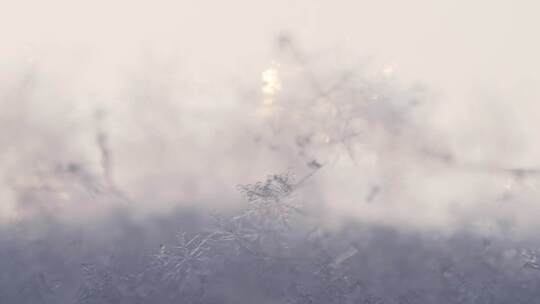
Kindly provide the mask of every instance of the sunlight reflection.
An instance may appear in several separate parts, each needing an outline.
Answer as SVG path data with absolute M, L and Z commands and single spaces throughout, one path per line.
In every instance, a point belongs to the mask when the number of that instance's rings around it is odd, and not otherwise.
M 262 85 L 261 90 L 263 95 L 262 99 L 262 103 L 260 107 L 257 112 L 259 116 L 266 117 L 272 116 L 276 112 L 275 99 L 274 99 L 277 92 L 281 90 L 281 83 L 278 71 L 279 64 L 272 62 L 271 66 L 265 70 L 261 73 L 261 77 Z

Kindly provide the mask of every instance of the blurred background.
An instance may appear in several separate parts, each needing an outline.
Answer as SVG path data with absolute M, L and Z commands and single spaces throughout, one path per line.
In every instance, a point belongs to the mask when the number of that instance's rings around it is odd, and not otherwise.
M 540 160 L 539 153 L 540 42 L 537 38 L 539 2 L 526 0 L 380 1 L 281 0 L 179 1 L 133 1 L 0 0 L 0 303 L 171 303 L 181 299 L 186 303 L 531 303 L 538 299 L 540 244 L 538 234 Z
M 512 174 L 494 174 L 488 170 L 530 168 L 538 166 L 537 124 L 539 87 L 539 42 L 534 37 L 538 26 L 535 14 L 539 7 L 535 1 L 336 1 L 57 1 L 6 1 L 0 14 L 1 113 L 1 222 L 8 223 L 26 215 L 32 208 L 21 198 L 20 189 L 47 188 L 60 191 L 60 200 L 79 200 L 74 208 L 62 202 L 66 220 L 105 212 L 84 189 L 57 190 L 51 176 L 73 182 L 73 172 L 86 183 L 110 184 L 132 201 L 133 210 L 141 214 L 166 212 L 176 205 L 227 208 L 237 200 L 235 184 L 252 182 L 271 173 L 292 169 L 301 173 L 312 160 L 327 164 L 316 179 L 319 196 L 332 197 L 332 211 L 385 221 L 388 216 L 417 223 L 419 215 L 429 225 L 444 226 L 474 212 L 483 219 L 493 209 L 476 202 L 492 200 L 517 186 L 528 191 L 522 195 L 536 197 L 536 180 L 516 181 Z M 348 148 L 339 147 L 329 152 L 328 145 L 311 145 L 309 154 L 301 155 L 291 147 L 310 134 L 329 142 L 347 129 L 356 136 Z M 374 187 L 390 197 L 411 197 L 391 207 L 367 207 L 360 203 Z M 454 161 L 484 168 L 472 171 L 433 163 L 413 149 L 427 151 L 434 157 L 452 157 Z M 398 100 L 417 99 L 413 110 L 380 101 L 366 107 L 361 99 L 387 94 Z M 331 111 L 337 110 L 362 119 L 345 127 L 332 125 Z M 309 115 L 326 90 L 333 92 L 328 103 Z M 407 124 L 394 126 L 401 134 L 386 129 L 397 121 L 394 114 Z M 513 214 L 526 209 L 511 207 Z M 534 220 L 523 214 L 523 223 Z M 357 160 L 348 158 L 352 148 Z

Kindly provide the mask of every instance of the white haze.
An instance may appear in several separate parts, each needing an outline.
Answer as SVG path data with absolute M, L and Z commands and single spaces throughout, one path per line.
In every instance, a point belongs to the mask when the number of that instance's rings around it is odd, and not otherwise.
M 323 203 L 332 224 L 349 217 L 401 227 L 453 230 L 465 227 L 484 233 L 497 233 L 501 223 L 511 223 L 523 234 L 537 229 L 538 180 L 533 176 L 517 177 L 504 169 L 540 167 L 540 146 L 536 140 L 539 123 L 540 42 L 535 37 L 540 21 L 535 17 L 540 5 L 534 1 L 306 1 L 55 1 L 3 1 L 0 13 L 0 222 L 10 224 L 36 211 L 22 203 L 21 191 L 35 186 L 55 189 L 55 183 L 63 185 L 62 193 L 39 199 L 66 202 L 49 207 L 63 220 L 77 222 L 105 214 L 113 201 L 130 204 L 138 216 L 169 212 L 175 205 L 229 209 L 239 200 L 235 185 L 257 181 L 267 175 L 290 169 L 300 176 L 309 172 L 305 162 L 316 159 L 325 165 L 305 186 L 312 203 Z M 302 113 L 312 85 L 306 83 L 304 67 L 276 48 L 276 36 L 287 34 L 306 57 L 310 69 L 324 85 L 335 81 L 342 72 L 357 67 L 362 79 L 385 82 L 397 95 L 397 100 L 407 100 L 410 93 L 421 102 L 408 117 L 399 135 L 384 129 L 395 121 L 383 115 L 358 127 L 362 135 L 353 159 L 343 147 L 317 146 L 312 155 L 300 157 L 290 150 L 295 134 L 307 124 L 290 117 L 277 122 L 284 131 L 271 143 L 254 140 L 272 130 L 261 109 L 265 104 L 261 73 L 275 67 L 281 80 L 275 103 L 286 113 Z M 111 156 L 111 181 L 124 198 L 97 198 L 77 188 L 77 181 L 58 173 L 59 167 L 75 164 L 82 166 L 88 183 L 103 175 L 102 160 L 95 136 L 105 129 Z M 459 165 L 445 163 L 436 153 L 451 154 Z M 365 202 L 374 189 L 380 189 L 376 200 Z M 365 109 L 385 112 L 385 106 Z M 276 142 L 280 150 L 267 149 Z

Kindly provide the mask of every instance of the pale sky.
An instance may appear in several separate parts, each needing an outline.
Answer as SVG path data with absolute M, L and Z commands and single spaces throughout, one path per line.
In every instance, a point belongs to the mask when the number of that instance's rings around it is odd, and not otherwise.
M 257 1 L 164 1 L 71 1 L 63 0 L 41 1 L 4 1 L 0 13 L 0 29 L 2 60 L 26 47 L 35 48 L 57 47 L 68 49 L 91 47 L 110 60 L 125 60 L 126 50 L 146 45 L 158 48 L 177 48 L 196 60 L 215 62 L 228 61 L 232 66 L 242 60 L 268 56 L 269 41 L 274 33 L 284 30 L 294 33 L 306 47 L 345 48 L 350 52 L 375 55 L 383 60 L 396 65 L 403 76 L 455 87 L 470 87 L 473 82 L 489 85 L 495 84 L 506 90 L 511 90 L 535 79 L 540 63 L 536 55 L 540 50 L 540 42 L 535 38 L 540 25 L 537 16 L 540 5 L 537 1 L 482 0 L 434 1 L 421 0 L 401 1 L 331 1 L 327 0 Z

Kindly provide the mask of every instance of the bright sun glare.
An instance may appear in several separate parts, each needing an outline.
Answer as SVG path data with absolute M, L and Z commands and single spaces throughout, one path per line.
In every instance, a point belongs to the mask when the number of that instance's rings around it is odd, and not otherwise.
M 261 76 L 263 84 L 262 88 L 262 92 L 266 95 L 273 95 L 278 91 L 281 89 L 281 83 L 280 83 L 278 71 L 275 66 L 272 66 L 262 72 Z
M 275 112 L 276 108 L 274 104 L 275 100 L 275 96 L 277 92 L 281 90 L 281 83 L 278 70 L 278 65 L 272 62 L 272 65 L 261 73 L 261 77 L 262 85 L 261 90 L 263 95 L 261 107 L 259 109 L 258 114 L 266 117 L 271 116 Z

